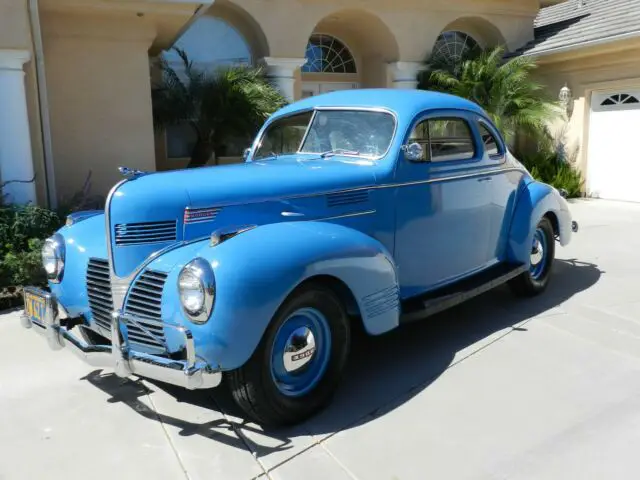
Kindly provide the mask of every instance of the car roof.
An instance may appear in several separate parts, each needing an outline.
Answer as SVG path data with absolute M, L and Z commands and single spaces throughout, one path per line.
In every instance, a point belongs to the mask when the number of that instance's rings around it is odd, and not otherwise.
M 279 111 L 277 116 L 303 110 L 322 107 L 355 108 L 381 108 L 390 110 L 396 113 L 400 118 L 413 117 L 419 113 L 427 110 L 456 109 L 470 111 L 486 116 L 482 108 L 470 101 L 453 95 L 430 91 L 410 89 L 360 89 L 336 91 L 306 98 L 286 106 Z

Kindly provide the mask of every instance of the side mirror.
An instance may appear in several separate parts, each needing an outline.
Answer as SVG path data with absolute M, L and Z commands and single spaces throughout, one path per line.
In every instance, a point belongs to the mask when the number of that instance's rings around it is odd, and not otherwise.
M 251 151 L 251 148 L 246 148 L 243 152 L 242 158 L 244 162 L 247 162 Z
M 421 144 L 415 142 L 403 146 L 402 148 L 406 159 L 413 162 L 422 161 L 424 160 L 424 149 Z

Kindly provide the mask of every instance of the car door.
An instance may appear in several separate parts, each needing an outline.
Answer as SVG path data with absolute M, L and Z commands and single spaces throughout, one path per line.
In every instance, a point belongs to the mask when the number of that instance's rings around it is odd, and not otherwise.
M 475 126 L 482 141 L 484 152 L 484 157 L 483 161 L 493 173 L 487 184 L 489 186 L 492 200 L 490 207 L 490 221 L 491 227 L 489 231 L 489 261 L 496 262 L 505 260 L 508 238 L 513 212 L 515 207 L 518 188 L 522 179 L 523 172 L 505 167 L 505 157 L 507 150 L 501 137 L 493 125 L 482 117 L 477 117 Z
M 419 161 L 409 161 L 400 154 L 396 170 L 397 187 L 396 194 L 396 240 L 394 248 L 403 298 L 417 295 L 454 281 L 486 267 L 490 262 L 489 254 L 492 202 L 483 147 L 472 123 L 475 119 L 469 113 L 458 111 L 430 112 L 418 119 L 406 136 L 405 144 L 417 142 L 423 146 L 423 158 Z

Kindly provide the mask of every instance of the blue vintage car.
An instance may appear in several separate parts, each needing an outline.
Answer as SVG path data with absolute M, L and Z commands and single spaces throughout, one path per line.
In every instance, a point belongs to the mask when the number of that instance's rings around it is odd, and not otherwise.
M 280 110 L 267 121 L 241 164 L 161 173 L 121 170 L 126 177 L 111 190 L 104 210 L 70 215 L 67 225 L 46 242 L 42 257 L 49 279 L 49 291 L 26 288 L 23 325 L 43 334 L 52 349 L 69 348 L 91 365 L 113 368 L 118 375 L 147 377 L 190 389 L 215 388 L 224 375 L 235 399 L 250 417 L 264 424 L 287 424 L 301 421 L 329 402 L 349 356 L 351 328 L 360 321 L 368 334 L 379 335 L 452 306 L 506 282 L 521 296 L 542 293 L 550 279 L 556 241 L 565 246 L 577 229 L 565 200 L 556 189 L 533 180 L 527 170 L 510 154 L 499 132 L 479 106 L 460 98 L 431 92 L 402 90 L 362 90 L 327 94 L 296 102 Z

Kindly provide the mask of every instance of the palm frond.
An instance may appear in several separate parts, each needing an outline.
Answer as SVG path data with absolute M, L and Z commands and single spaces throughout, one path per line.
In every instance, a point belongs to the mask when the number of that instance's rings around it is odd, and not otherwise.
M 551 100 L 544 93 L 545 87 L 533 79 L 532 75 L 537 67 L 535 61 L 527 57 L 517 57 L 504 62 L 505 48 L 500 46 L 480 52 L 474 52 L 465 56 L 455 65 L 430 60 L 426 61 L 427 69 L 421 79 L 420 88 L 435 90 L 454 94 L 474 101 L 483 108 L 506 137 L 511 140 L 520 129 L 543 137 L 546 131 L 548 123 L 559 115 L 558 103 Z
M 268 117 L 276 110 L 285 105 L 286 101 L 278 89 L 269 82 L 261 68 L 230 66 L 211 71 L 200 69 L 190 61 L 185 51 L 175 49 L 181 60 L 181 69 L 172 66 L 163 60 L 158 64 L 162 74 L 162 80 L 156 84 L 152 90 L 154 125 L 159 131 L 174 125 L 189 125 L 197 134 L 198 142 L 203 142 L 216 148 L 233 138 L 245 138 L 252 137 Z

